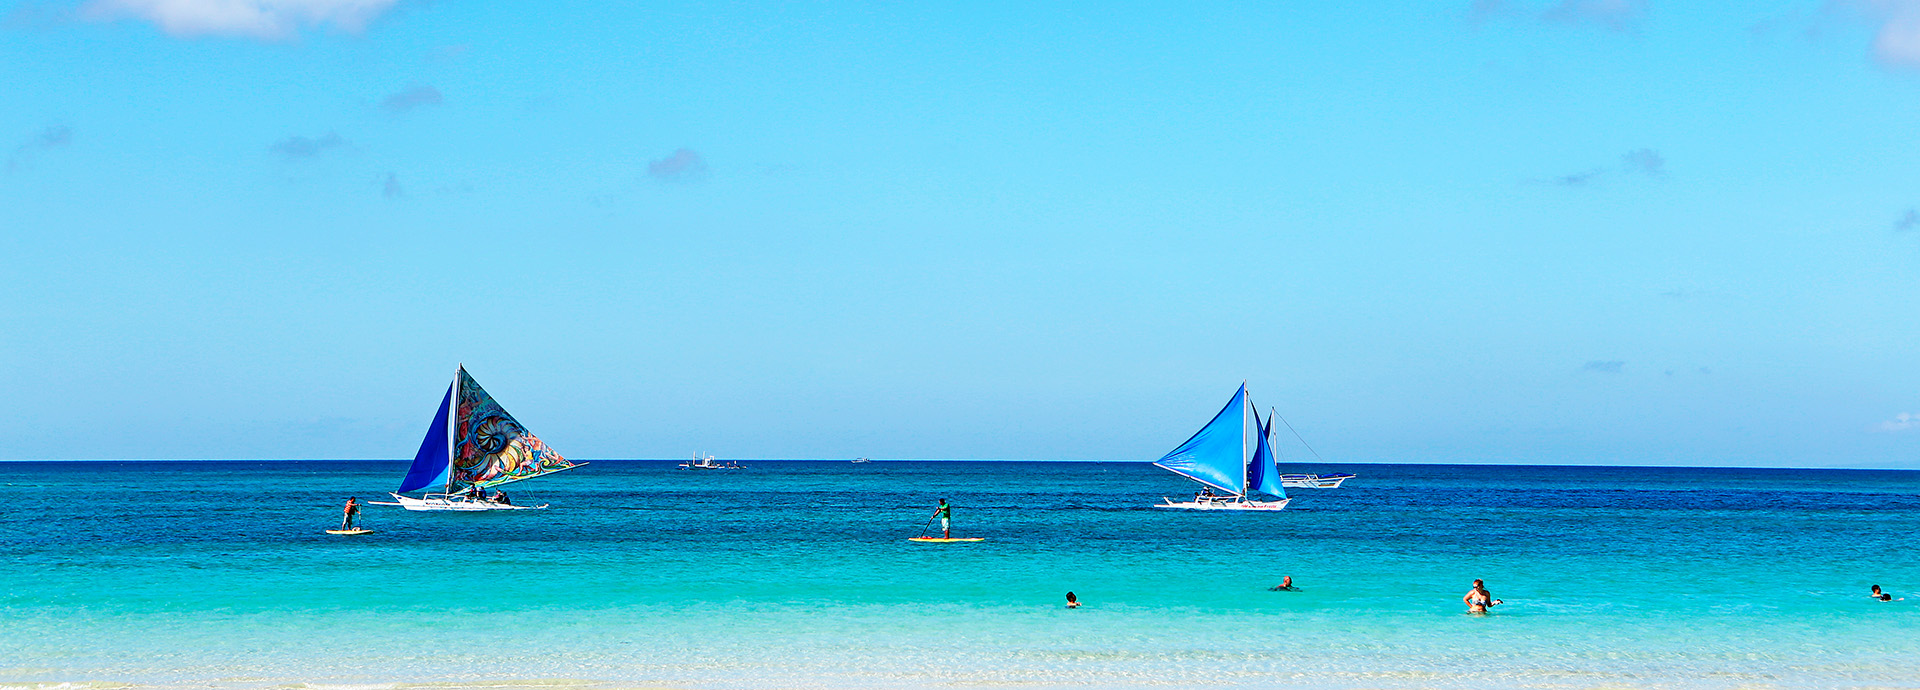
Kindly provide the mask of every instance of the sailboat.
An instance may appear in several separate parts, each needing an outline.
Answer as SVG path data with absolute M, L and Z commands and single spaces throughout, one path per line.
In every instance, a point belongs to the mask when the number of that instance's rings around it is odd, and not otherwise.
M 1153 464 L 1197 482 L 1204 488 L 1191 501 L 1177 502 L 1169 498 L 1155 508 L 1199 510 L 1283 510 L 1289 502 L 1275 462 L 1271 440 L 1271 417 L 1264 422 L 1250 401 L 1244 382 L 1225 407 L 1207 424 L 1184 443 Z M 1254 496 L 1262 494 L 1279 500 L 1257 500 Z
M 412 464 L 390 502 L 369 502 L 381 505 L 396 505 L 414 511 L 479 511 L 539 509 L 548 507 L 514 505 L 498 494 L 488 498 L 486 489 L 587 465 L 568 461 L 523 427 L 465 371 L 463 365 L 458 368 Z M 422 497 L 406 496 L 407 492 L 428 490 Z

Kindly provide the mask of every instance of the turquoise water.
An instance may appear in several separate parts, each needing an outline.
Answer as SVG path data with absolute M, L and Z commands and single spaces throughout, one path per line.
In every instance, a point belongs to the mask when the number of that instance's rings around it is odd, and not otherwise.
M 517 503 L 551 502 L 549 510 L 454 515 L 368 507 L 369 537 L 326 536 L 346 495 L 376 498 L 404 473 L 405 462 L 113 462 L 0 464 L 0 687 L 45 687 L 62 683 L 211 688 L 555 686 L 733 688 L 838 687 L 1830 688 L 1920 686 L 1920 472 L 1361 465 L 1330 467 L 1361 475 L 1340 490 L 1300 490 L 1288 511 L 1262 514 L 1162 511 L 1147 506 L 1187 490 L 1184 481 L 1142 463 L 750 462 L 739 472 L 688 472 L 665 462 L 603 462 L 513 488 Z M 957 533 L 989 538 L 978 544 L 913 544 L 938 497 L 953 501 Z M 1460 598 L 1475 577 L 1508 603 L 1489 616 L 1465 616 Z M 1865 595 L 1874 583 L 1910 600 L 1879 604 Z M 1287 574 L 1302 592 L 1268 592 Z M 1086 603 L 1079 611 L 1062 608 L 1069 589 Z

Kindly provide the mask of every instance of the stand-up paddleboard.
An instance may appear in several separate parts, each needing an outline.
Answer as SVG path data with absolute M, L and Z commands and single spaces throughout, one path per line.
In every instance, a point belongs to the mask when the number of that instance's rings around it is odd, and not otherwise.
M 359 535 L 370 534 L 374 532 L 373 530 L 362 528 L 347 530 L 326 530 L 326 533 L 334 535 Z
M 913 537 L 908 539 L 909 541 L 931 543 L 977 542 L 984 541 L 984 538 L 953 538 L 931 537 Z

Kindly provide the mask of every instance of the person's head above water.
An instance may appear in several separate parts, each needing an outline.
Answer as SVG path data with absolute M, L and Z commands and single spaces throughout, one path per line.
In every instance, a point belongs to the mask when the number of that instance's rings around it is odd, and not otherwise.
M 1070 591 L 1066 593 L 1066 600 L 1071 603 L 1077 601 L 1077 597 L 1074 592 Z
M 1878 584 L 1872 585 L 1871 590 L 1873 594 L 1877 595 L 1881 593 L 1881 587 Z
M 1479 579 L 1475 579 L 1472 584 L 1475 589 L 1482 588 L 1484 585 L 1483 580 Z

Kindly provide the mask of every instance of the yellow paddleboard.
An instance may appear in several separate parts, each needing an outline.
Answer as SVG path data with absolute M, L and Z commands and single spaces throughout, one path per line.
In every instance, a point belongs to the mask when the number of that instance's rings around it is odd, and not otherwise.
M 334 535 L 361 535 L 374 533 L 373 530 L 361 528 L 349 530 L 326 530 L 326 533 Z
M 984 541 L 984 538 L 950 538 L 928 537 L 912 537 L 909 541 L 933 543 L 973 542 L 977 542 Z

